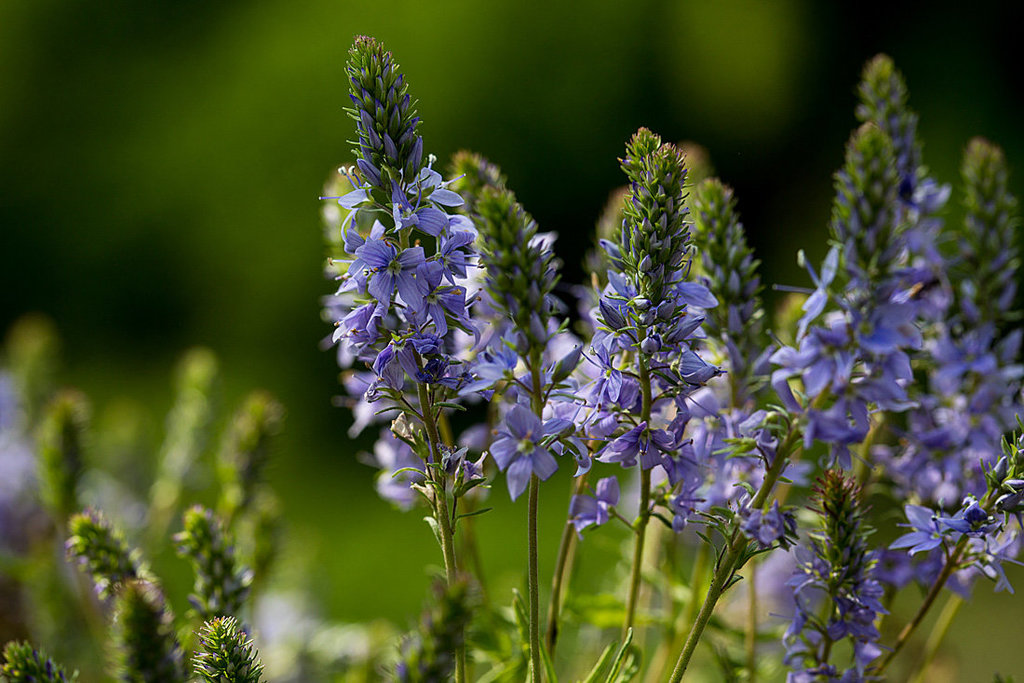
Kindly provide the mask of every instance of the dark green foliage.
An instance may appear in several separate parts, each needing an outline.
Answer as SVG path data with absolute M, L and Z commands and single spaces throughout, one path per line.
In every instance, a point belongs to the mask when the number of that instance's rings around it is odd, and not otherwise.
M 205 621 L 222 616 L 230 616 L 238 614 L 248 594 L 252 578 L 251 572 L 238 564 L 234 547 L 222 523 L 211 511 L 200 506 L 193 506 L 184 514 L 184 530 L 174 536 L 179 555 L 192 560 L 196 575 L 193 594 L 188 597 L 200 618 Z
M 237 621 L 231 617 L 224 617 L 205 622 L 198 634 L 198 646 L 192 660 L 194 674 L 206 683 L 260 683 L 263 666 L 252 642 L 239 628 Z
M 624 205 L 624 222 L 622 226 L 620 240 L 624 273 L 634 279 L 639 295 L 655 306 L 666 300 L 667 289 L 684 268 L 689 246 L 690 234 L 683 185 L 686 179 L 686 170 L 682 153 L 673 145 L 662 142 L 660 137 L 646 128 L 640 128 L 627 145 L 625 158 L 620 161 L 622 169 L 629 179 L 629 192 Z
M 912 187 L 921 164 L 921 149 L 916 137 L 918 117 L 907 106 L 908 93 L 905 81 L 890 57 L 881 53 L 866 64 L 858 90 L 861 101 L 856 110 L 857 119 L 864 123 L 873 123 L 891 140 L 897 171 L 901 180 L 906 179 Z
M 114 659 L 117 677 L 122 681 L 134 683 L 184 683 L 187 679 L 181 650 L 175 635 L 173 618 L 160 591 L 154 584 L 144 581 L 128 581 L 116 595 L 113 631 Z
M 248 396 L 244 404 L 236 414 L 220 455 L 218 466 L 222 489 L 220 510 L 226 520 L 233 520 L 238 513 L 248 509 L 252 504 L 259 485 L 262 481 L 268 459 L 272 437 L 279 432 L 284 418 L 284 407 L 265 391 L 255 391 Z
M 449 586 L 441 584 L 435 585 L 435 602 L 423 615 L 418 631 L 410 636 L 403 644 L 397 678 L 403 683 L 442 683 L 453 679 L 455 663 L 452 653 L 462 644 L 464 630 L 471 616 L 470 594 L 467 581 L 461 580 Z
M 112 526 L 100 512 L 90 509 L 72 516 L 68 523 L 69 537 L 65 545 L 69 559 L 76 561 L 90 574 L 100 597 L 106 597 L 117 592 L 119 585 L 128 581 L 147 577 L 147 572 L 137 550 L 130 548 L 121 532 Z
M 484 188 L 477 204 L 477 226 L 479 233 L 477 244 L 481 251 L 480 264 L 486 268 L 486 287 L 498 310 L 516 325 L 535 347 L 543 347 L 554 302 L 551 295 L 559 279 L 557 262 L 552 252 L 537 236 L 537 226 L 533 219 L 516 200 L 511 190 L 488 187 Z
M 77 673 L 70 675 L 66 674 L 64 669 L 46 656 L 45 652 L 36 650 L 27 643 L 10 642 L 4 647 L 2 666 L 0 666 L 0 683 L 65 683 L 77 680 Z
M 973 138 L 966 148 L 961 168 L 964 196 L 965 218 L 962 226 L 953 225 L 959 236 L 951 279 L 958 283 L 973 282 L 972 289 L 966 291 L 962 285 L 956 292 L 963 307 L 967 309 L 980 321 L 1000 324 L 1010 317 L 1016 286 L 1014 276 L 1019 264 L 1019 245 L 1016 230 L 1019 223 L 1016 198 L 1008 190 L 1008 169 L 1002 149 L 981 138 Z
M 38 431 L 37 447 L 40 460 L 40 486 L 43 499 L 56 519 L 61 523 L 78 507 L 76 489 L 84 468 L 83 459 L 83 446 L 90 413 L 86 397 L 76 390 L 63 390 L 55 396 L 46 409 Z
M 415 133 L 419 121 L 414 104 L 407 91 L 408 87 L 391 53 L 373 38 L 359 35 L 350 49 L 346 71 L 353 108 L 348 110 L 357 123 L 358 147 L 352 150 L 363 177 L 374 187 L 383 191 L 385 198 L 391 198 L 391 180 L 401 183 L 413 181 L 422 166 L 422 138 Z

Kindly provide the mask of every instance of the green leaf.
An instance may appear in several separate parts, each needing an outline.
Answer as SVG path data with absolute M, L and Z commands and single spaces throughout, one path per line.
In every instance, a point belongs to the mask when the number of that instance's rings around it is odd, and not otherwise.
M 460 404 L 449 402 L 439 402 L 435 404 L 434 403 L 435 407 L 455 409 L 461 411 L 467 411 L 466 407 Z
M 466 513 L 461 513 L 456 516 L 456 520 L 476 516 L 490 511 L 494 509 L 490 507 Z
M 424 521 L 429 525 L 438 543 L 442 545 L 442 540 L 440 527 L 436 519 L 432 516 L 424 517 Z
M 599 683 L 603 675 L 605 670 L 610 664 L 616 652 L 617 645 L 617 641 L 612 641 L 604 650 L 596 663 L 582 683 Z

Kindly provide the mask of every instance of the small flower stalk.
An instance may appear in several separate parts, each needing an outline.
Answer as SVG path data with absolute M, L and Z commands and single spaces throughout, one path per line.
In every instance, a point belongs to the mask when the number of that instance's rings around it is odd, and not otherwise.
M 0 683 L 71 683 L 77 680 L 77 673 L 69 675 L 62 666 L 57 664 L 47 656 L 45 652 L 37 650 L 27 643 L 11 642 L 5 646 L 0 663 Z
M 73 516 L 68 523 L 69 537 L 66 544 L 68 558 L 79 564 L 91 577 L 99 598 L 108 598 L 117 593 L 123 584 L 135 580 L 151 578 L 139 551 L 130 547 L 124 537 L 98 510 L 87 510 Z
M 115 602 L 115 612 L 113 632 L 116 666 L 120 680 L 136 683 L 184 683 L 188 680 L 183 655 L 174 630 L 173 617 L 158 586 L 145 581 L 133 580 L 125 583 L 118 593 Z
M 184 529 L 174 537 L 179 555 L 186 557 L 192 562 L 195 573 L 194 593 L 189 596 L 189 602 L 202 621 L 209 621 L 218 617 L 235 616 L 239 614 L 248 594 L 252 579 L 251 571 L 241 566 L 236 557 L 234 547 L 220 519 L 211 511 L 200 506 L 193 506 L 184 514 Z
M 820 523 L 820 529 L 812 534 L 809 547 L 797 550 L 798 567 L 788 584 L 794 589 L 795 614 L 784 639 L 787 647 L 786 662 L 793 669 L 792 680 L 862 680 L 866 669 L 881 653 L 878 643 L 880 636 L 874 621 L 886 612 L 880 601 L 885 590 L 874 577 L 876 558 L 866 541 L 870 531 L 864 520 L 859 488 L 851 477 L 835 470 L 829 470 L 818 482 L 813 500 Z M 833 646 L 845 638 L 852 642 L 853 662 L 838 665 L 832 661 Z

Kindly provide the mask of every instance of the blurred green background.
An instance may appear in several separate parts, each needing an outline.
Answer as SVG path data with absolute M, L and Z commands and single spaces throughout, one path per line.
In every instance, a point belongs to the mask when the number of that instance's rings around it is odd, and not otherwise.
M 0 0 L 0 330 L 28 311 L 52 316 L 64 340 L 65 379 L 93 396 L 98 413 L 127 401 L 146 404 L 157 432 L 170 401 L 171 367 L 184 349 L 201 343 L 219 354 L 226 379 L 225 400 L 232 408 L 248 387 L 265 387 L 287 404 L 288 418 L 272 477 L 283 498 L 293 551 L 303 556 L 326 615 L 346 621 L 385 616 L 405 625 L 423 602 L 428 581 L 421 562 L 440 562 L 419 515 L 401 515 L 377 500 L 372 490 L 373 470 L 358 463 L 346 412 L 330 405 L 338 389 L 334 355 L 316 348 L 331 327 L 320 319 L 319 298 L 333 289 L 322 277 L 323 239 L 317 194 L 332 168 L 351 161 L 343 65 L 354 35 L 373 34 L 394 52 L 419 103 L 425 147 L 444 163 L 458 148 L 474 148 L 502 166 L 519 197 L 545 230 L 557 230 L 568 282 L 579 281 L 581 255 L 609 192 L 622 182 L 616 160 L 634 129 L 644 124 L 670 140 L 693 140 L 707 147 L 719 176 L 734 186 L 767 282 L 806 283 L 795 267 L 796 248 L 823 255 L 833 173 L 854 123 L 855 88 L 863 62 L 884 50 L 905 74 L 925 145 L 925 161 L 943 181 L 956 181 L 960 153 L 970 136 L 982 134 L 1005 147 L 1017 196 L 1024 195 L 1024 93 L 1015 80 L 1022 62 L 1020 3 L 830 3 L 794 0 L 734 2 L 533 3 L 265 1 L 261 2 Z M 508 506 L 503 488 L 495 492 L 503 507 L 479 523 L 486 552 L 500 586 L 515 586 L 523 576 L 524 550 L 506 539 L 522 533 L 525 502 Z M 541 564 L 550 567 L 568 484 L 548 485 Z M 1020 599 L 999 611 L 1024 616 Z

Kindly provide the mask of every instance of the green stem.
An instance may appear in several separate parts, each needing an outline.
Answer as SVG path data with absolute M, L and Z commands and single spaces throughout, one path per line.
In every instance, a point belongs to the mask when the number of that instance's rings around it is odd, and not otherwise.
M 901 631 L 891 650 L 882 661 L 875 671 L 878 676 L 882 674 L 894 658 L 903 648 L 922 621 L 938 596 L 948 579 L 957 568 L 962 555 L 966 547 L 968 537 L 963 535 L 948 558 L 940 573 L 933 583 L 928 593 L 913 618 Z
M 685 642 L 670 679 L 671 683 L 679 683 L 687 668 L 698 643 L 714 611 L 716 604 L 731 580 L 738 561 L 748 542 L 735 524 L 725 552 L 717 566 L 704 601 Z M 775 458 L 751 504 L 751 509 L 758 510 L 763 508 L 776 482 L 789 460 L 789 454 L 798 444 L 798 430 L 792 425 L 789 433 L 776 452 Z
M 528 565 L 529 620 L 530 654 L 532 677 L 533 683 L 541 683 L 543 677 L 541 665 L 540 641 L 539 587 L 537 527 L 539 487 L 539 479 L 535 473 L 531 475 L 529 487 L 528 522 Z M 541 373 L 542 353 L 541 349 L 533 349 L 530 355 L 530 365 L 532 384 L 531 407 L 538 418 L 542 418 L 544 401 L 541 385 Z
M 634 525 L 636 536 L 626 608 L 626 614 L 621 636 L 624 639 L 634 624 L 638 597 L 642 574 L 642 563 L 646 529 L 650 516 L 651 475 L 649 470 L 644 470 L 641 463 L 641 486 L 638 516 Z M 640 388 L 642 396 L 641 421 L 649 423 L 652 407 L 652 398 L 651 379 L 646 356 L 639 352 L 638 357 Z M 641 330 L 638 336 L 641 343 L 645 337 L 645 331 Z
M 454 543 L 453 521 L 450 516 L 447 497 L 447 478 L 441 468 L 428 468 L 429 475 L 436 485 L 433 489 L 432 501 L 434 509 L 435 518 L 439 524 L 443 557 L 445 564 L 447 584 L 451 587 L 457 580 L 457 567 Z M 434 415 L 434 407 L 427 385 L 418 383 L 418 397 L 432 457 L 440 454 L 441 441 Z M 456 683 L 466 683 L 466 657 L 463 639 L 459 638 L 455 653 L 456 673 Z M 421 362 L 417 355 L 417 363 Z
M 756 558 L 750 562 L 749 578 L 747 582 L 748 592 L 748 608 L 745 638 L 745 645 L 747 664 L 747 683 L 756 683 L 757 663 L 757 648 L 756 650 L 758 625 L 757 606 L 756 575 Z
M 563 584 L 568 584 L 568 573 L 567 569 L 578 545 L 575 530 L 571 521 L 567 521 L 563 529 L 560 541 L 555 570 L 552 581 L 552 586 L 545 637 L 545 641 L 550 656 L 554 657 L 555 649 L 557 642 L 561 604 L 561 596 Z M 582 493 L 587 477 L 585 473 L 573 481 L 573 495 L 578 495 Z
M 951 594 L 948 599 L 926 643 L 924 652 L 919 663 L 916 668 L 916 675 L 911 679 L 912 683 L 925 683 L 927 672 L 939 649 L 951 625 L 964 602 L 963 598 L 956 594 Z
M 539 486 L 539 478 L 532 473 L 529 486 L 529 505 L 528 528 L 529 562 L 528 580 L 529 598 L 529 615 L 530 619 L 529 628 L 532 681 L 538 683 L 542 682 L 542 673 L 540 651 L 539 606 L 538 552 L 537 533 L 537 509 Z

